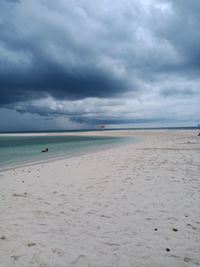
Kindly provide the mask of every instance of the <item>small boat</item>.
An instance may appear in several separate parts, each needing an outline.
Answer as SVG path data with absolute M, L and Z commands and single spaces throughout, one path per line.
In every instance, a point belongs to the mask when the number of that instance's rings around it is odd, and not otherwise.
M 40 151 L 42 152 L 48 152 L 49 149 L 47 148 L 42 150 Z

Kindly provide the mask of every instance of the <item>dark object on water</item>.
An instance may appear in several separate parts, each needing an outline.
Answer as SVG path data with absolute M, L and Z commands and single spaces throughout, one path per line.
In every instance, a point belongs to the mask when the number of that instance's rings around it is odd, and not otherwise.
M 169 252 L 171 250 L 168 248 L 166 248 L 166 251 Z
M 198 136 L 200 136 L 200 132 L 199 131 Z
M 173 228 L 173 231 L 176 232 L 179 230 L 177 228 Z
M 41 152 L 48 152 L 48 148 L 41 150 Z

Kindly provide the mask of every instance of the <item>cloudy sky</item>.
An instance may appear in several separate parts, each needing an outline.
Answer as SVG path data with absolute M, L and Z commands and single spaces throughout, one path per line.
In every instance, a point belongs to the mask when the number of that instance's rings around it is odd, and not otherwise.
M 0 130 L 33 130 L 93 128 L 100 124 L 105 124 L 111 127 L 176 126 L 193 125 L 200 124 L 200 0 L 194 0 L 56 0 L 0 0 Z

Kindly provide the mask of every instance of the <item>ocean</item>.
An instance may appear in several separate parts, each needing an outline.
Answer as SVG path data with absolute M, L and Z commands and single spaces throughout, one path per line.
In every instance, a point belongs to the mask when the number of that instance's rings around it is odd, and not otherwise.
M 73 132 L 91 132 L 97 130 L 91 129 L 85 130 L 50 131 L 12 132 L 4 132 L 7 135 L 4 135 L 2 131 L 0 134 L 0 171 L 3 170 L 26 165 L 32 163 L 43 162 L 51 160 L 56 158 L 65 158 L 74 156 L 86 153 L 95 151 L 99 149 L 104 149 L 113 147 L 121 144 L 125 142 L 130 142 L 130 138 L 114 137 L 81 136 L 73 135 Z M 138 128 L 104 129 L 99 131 L 116 130 L 184 130 L 195 130 L 200 129 L 199 127 L 167 127 L 165 128 Z M 63 133 L 67 132 L 71 134 L 70 136 L 57 135 L 57 136 L 48 135 L 44 136 L 29 135 L 19 136 L 14 135 L 14 133 L 32 133 L 36 134 L 45 133 Z M 47 153 L 43 153 L 40 151 L 48 147 L 49 151 Z M 138 140 L 138 138 L 131 138 L 132 143 L 133 142 Z
M 26 165 L 32 163 L 43 162 L 51 160 L 55 158 L 59 158 L 70 157 L 86 153 L 95 151 L 99 149 L 103 149 L 110 148 L 117 145 L 123 142 L 127 141 L 127 138 L 111 137 L 82 136 L 30 136 L 17 136 L 13 135 L 1 136 L 0 134 L 0 170 L 3 170 Z M 42 153 L 41 151 L 46 148 L 50 150 L 46 153 Z

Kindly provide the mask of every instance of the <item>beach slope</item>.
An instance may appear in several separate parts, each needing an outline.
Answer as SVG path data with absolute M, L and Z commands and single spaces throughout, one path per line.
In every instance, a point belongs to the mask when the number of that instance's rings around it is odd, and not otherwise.
M 99 134 L 129 136 L 138 136 L 144 138 L 140 142 L 124 145 L 124 146 L 71 158 L 9 170 L 0 173 L 0 267 L 19 267 L 46 267 L 89 266 L 106 267 L 110 266 L 129 267 L 177 267 L 200 266 L 200 139 L 195 131 L 112 131 Z

